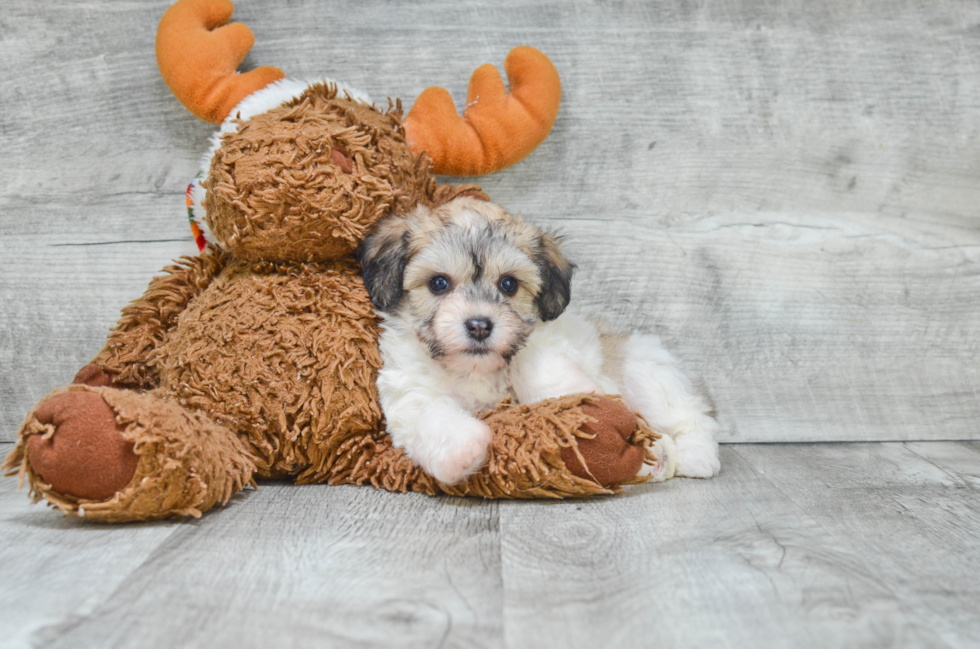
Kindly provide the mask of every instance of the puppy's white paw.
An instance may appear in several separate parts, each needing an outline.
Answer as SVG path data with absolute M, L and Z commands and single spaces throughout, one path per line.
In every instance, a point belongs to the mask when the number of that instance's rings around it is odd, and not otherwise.
M 711 433 L 704 431 L 698 431 L 678 436 L 675 440 L 677 452 L 677 463 L 676 476 L 696 478 L 710 478 L 720 473 L 720 463 L 718 445 Z
M 487 452 L 492 440 L 492 433 L 489 427 L 481 421 L 471 418 L 461 418 L 452 422 L 455 430 L 448 430 L 442 435 L 445 446 L 434 453 L 428 470 L 431 475 L 444 484 L 451 485 L 461 482 L 480 469 L 486 460 Z
M 637 476 L 652 476 L 652 482 L 662 482 L 672 478 L 677 470 L 677 452 L 675 443 L 671 437 L 664 435 L 649 446 L 650 450 L 657 460 L 653 465 L 644 463 Z

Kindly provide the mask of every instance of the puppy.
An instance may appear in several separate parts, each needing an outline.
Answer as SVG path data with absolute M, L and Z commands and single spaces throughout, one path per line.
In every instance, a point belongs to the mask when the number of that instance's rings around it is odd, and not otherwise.
M 704 398 L 698 394 L 656 337 L 642 334 L 619 335 L 607 332 L 602 324 L 563 312 L 569 302 L 573 266 L 561 252 L 560 240 L 490 202 L 463 196 L 432 210 L 421 205 L 405 217 L 393 216 L 382 221 L 357 250 L 367 290 L 382 319 L 380 346 L 383 364 L 376 384 L 393 443 L 431 475 L 447 485 L 460 482 L 482 467 L 491 441 L 491 430 L 472 414 L 510 397 L 523 404 L 575 393 L 619 394 L 662 435 L 652 449 L 659 462 L 642 470 L 660 481 L 676 475 L 709 479 L 719 471 L 717 425 Z

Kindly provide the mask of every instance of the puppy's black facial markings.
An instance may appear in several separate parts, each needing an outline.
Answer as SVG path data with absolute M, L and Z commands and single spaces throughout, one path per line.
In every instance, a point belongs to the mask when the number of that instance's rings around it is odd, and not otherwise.
M 437 336 L 432 329 L 434 321 L 434 314 L 425 318 L 418 329 L 418 336 L 421 342 L 427 346 L 430 357 L 437 360 L 445 356 L 445 350 Z
M 430 341 L 428 346 L 430 355 L 433 359 L 439 359 L 445 356 L 445 353 L 442 347 L 435 341 Z
M 525 346 L 528 335 L 526 332 L 519 332 L 514 341 L 507 351 L 502 356 L 505 362 L 509 364 L 512 358 Z
M 445 356 L 445 350 L 439 341 L 435 338 L 426 337 L 423 341 L 426 345 L 429 351 L 430 356 L 434 359 L 439 359 Z
M 471 256 L 474 269 L 473 276 L 473 283 L 478 282 L 482 278 L 483 272 L 483 266 L 479 257 L 476 251 L 471 251 Z

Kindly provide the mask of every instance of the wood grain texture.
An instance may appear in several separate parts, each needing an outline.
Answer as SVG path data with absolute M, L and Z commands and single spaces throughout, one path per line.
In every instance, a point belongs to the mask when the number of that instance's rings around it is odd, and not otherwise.
M 938 467 L 902 444 L 723 446 L 723 475 L 707 483 L 684 480 L 634 490 L 628 497 L 570 505 L 566 503 L 503 504 L 500 509 L 506 640 L 508 647 L 574 646 L 659 647 L 877 647 L 890 646 L 971 647 L 980 641 L 980 618 L 976 611 L 978 565 L 972 550 L 979 525 L 975 488 L 953 468 Z M 976 474 L 976 450 L 929 442 L 919 447 L 930 454 L 971 456 Z
M 510 47 L 531 43 L 552 57 L 563 78 L 563 104 L 552 135 L 534 154 L 512 169 L 479 180 L 497 201 L 569 236 L 569 249 L 580 267 L 573 296 L 578 309 L 605 315 L 620 327 L 653 330 L 701 376 L 716 402 L 728 441 L 980 439 L 980 301 L 980 182 L 980 4 L 876 0 L 858 3 L 737 0 L 618 2 L 504 0 L 495 2 L 429 0 L 411 3 L 300 0 L 279 6 L 240 0 L 236 16 L 258 35 L 245 66 L 278 65 L 296 78 L 328 74 L 368 91 L 377 101 L 400 95 L 408 104 L 427 85 L 444 85 L 462 105 L 468 74 L 483 61 L 500 64 Z M 191 251 L 181 196 L 213 129 L 182 109 L 158 76 L 153 55 L 154 30 L 169 1 L 7 1 L 0 29 L 0 300 L 0 439 L 10 439 L 24 414 L 39 397 L 66 380 L 96 352 L 118 312 L 173 257 Z
M 845 447 L 791 446 L 747 447 L 736 451 L 828 532 L 843 553 L 856 562 L 850 568 L 850 602 L 860 599 L 853 586 L 854 582 L 878 589 L 901 604 L 894 617 L 935 635 L 925 644 L 964 647 L 980 645 L 980 612 L 975 604 L 980 598 L 980 558 L 975 547 L 980 516 L 977 476 L 980 472 L 980 447 L 974 444 L 849 445 Z
M 5 627 L 0 637 L 1 647 L 412 647 L 500 647 L 502 607 L 496 506 L 493 502 L 391 494 L 371 489 L 268 483 L 236 497 L 231 504 L 197 521 L 152 525 L 98 527 L 76 522 L 51 528 L 58 515 L 36 508 L 26 512 L 24 494 L 12 494 L 4 481 L 4 527 L 37 531 L 16 534 L 0 551 L 0 568 L 17 579 L 1 581 Z M 131 538 L 155 540 L 151 554 Z M 38 540 L 56 546 L 36 548 Z M 76 543 L 83 552 L 74 556 Z
M 179 524 L 166 522 L 132 526 L 96 527 L 74 519 L 65 519 L 52 510 L 41 506 L 31 506 L 25 493 L 15 491 L 16 480 L 0 480 L 0 647 L 13 649 L 40 646 L 77 624 L 112 598 L 134 570 L 138 570 L 179 528 Z M 12 444 L 0 444 L 0 453 L 7 454 L 12 448 Z
M 391 494 L 367 488 L 265 484 L 195 521 L 106 526 L 61 519 L 55 511 L 30 504 L 9 479 L 0 483 L 0 648 L 55 647 L 434 647 L 787 647 L 975 647 L 980 642 L 977 537 L 980 532 L 980 442 L 723 445 L 723 475 L 709 481 L 679 480 L 631 489 L 626 496 L 575 502 L 501 502 Z

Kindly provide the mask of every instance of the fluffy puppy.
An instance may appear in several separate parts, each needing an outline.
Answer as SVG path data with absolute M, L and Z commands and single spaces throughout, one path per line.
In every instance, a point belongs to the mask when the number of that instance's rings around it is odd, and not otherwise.
M 380 347 L 383 363 L 376 386 L 393 442 L 428 473 L 448 485 L 464 480 L 484 463 L 492 431 L 472 415 L 508 396 L 523 404 L 575 393 L 619 394 L 663 436 L 652 449 L 659 461 L 643 469 L 661 480 L 677 475 L 707 478 L 718 473 L 717 425 L 704 398 L 700 396 L 656 337 L 642 334 L 623 335 L 606 332 L 602 324 L 563 312 L 569 302 L 573 266 L 562 253 L 558 239 L 492 203 L 465 196 L 433 209 L 421 205 L 405 217 L 393 216 L 382 221 L 358 249 L 366 287 L 383 321 Z

